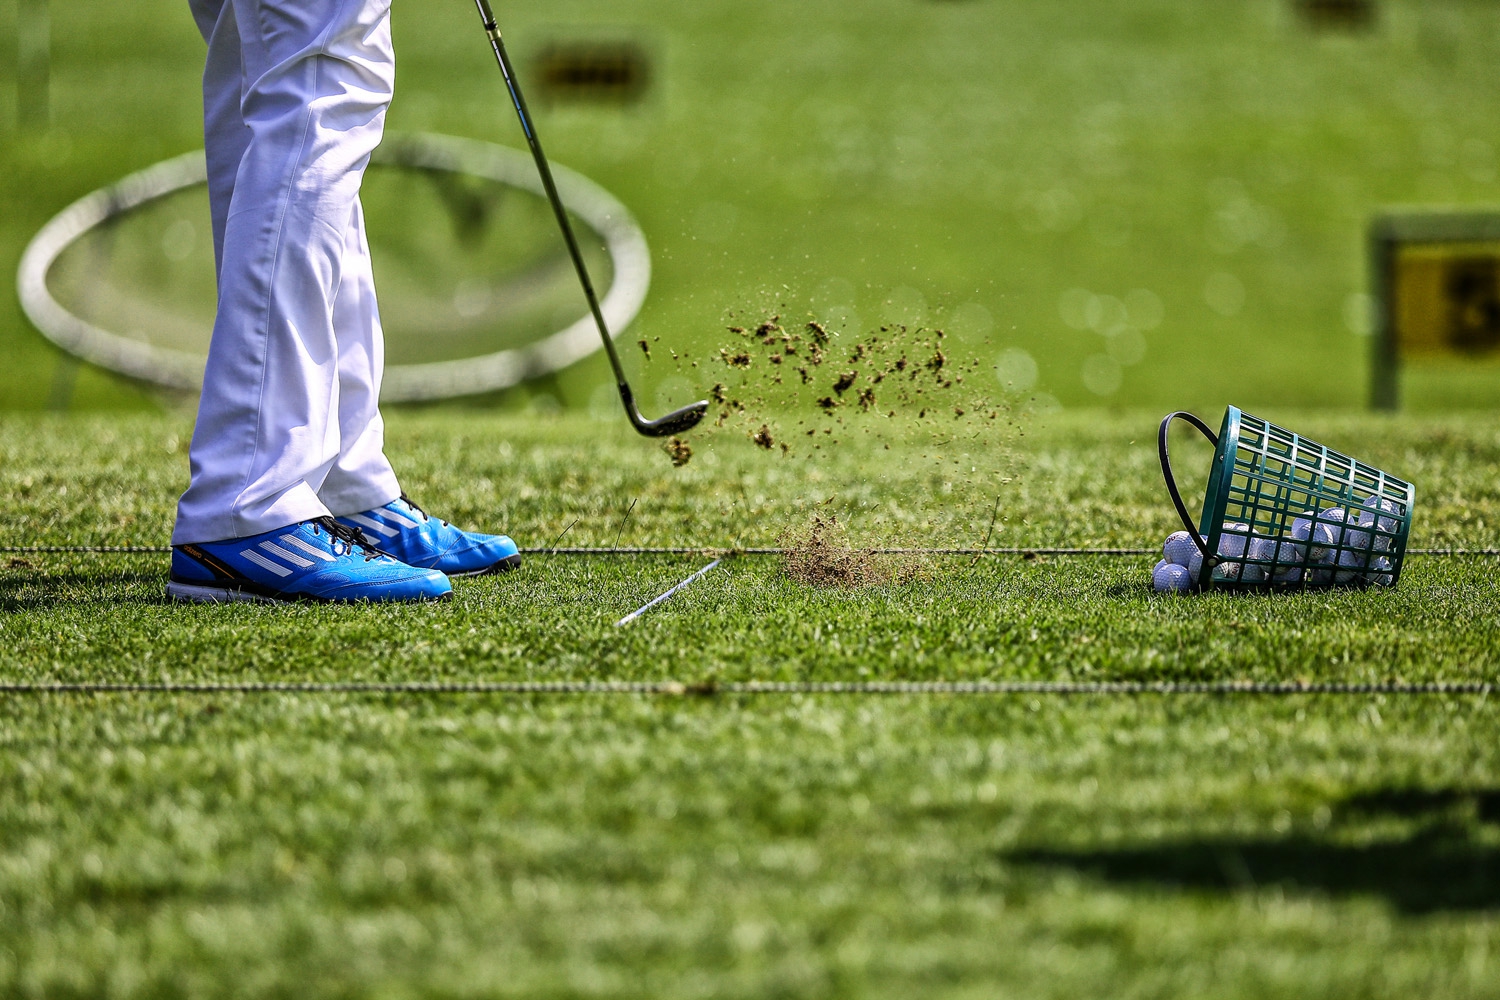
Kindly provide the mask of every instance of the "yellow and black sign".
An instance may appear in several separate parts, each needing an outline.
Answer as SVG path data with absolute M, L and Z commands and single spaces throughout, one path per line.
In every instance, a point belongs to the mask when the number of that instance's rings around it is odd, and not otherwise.
M 1500 349 L 1500 244 L 1454 244 L 1402 246 L 1396 253 L 1393 295 L 1394 325 L 1400 355 L 1407 357 L 1455 353 L 1474 354 Z
M 1377 322 L 1374 350 L 1372 403 L 1377 409 L 1397 408 L 1399 364 L 1404 360 L 1470 359 L 1500 355 L 1500 213 L 1424 212 L 1382 216 L 1371 227 L 1372 280 Z
M 649 86 L 651 78 L 651 61 L 645 46 L 629 39 L 557 42 L 540 51 L 533 59 L 539 95 L 547 101 L 589 101 L 629 103 L 639 99 Z

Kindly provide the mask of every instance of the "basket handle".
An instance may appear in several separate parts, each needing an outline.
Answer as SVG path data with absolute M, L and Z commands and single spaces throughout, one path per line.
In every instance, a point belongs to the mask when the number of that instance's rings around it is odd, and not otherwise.
M 1220 561 L 1206 546 L 1190 516 L 1178 490 L 1170 463 L 1168 444 L 1169 432 L 1173 420 L 1181 418 L 1196 428 L 1217 448 L 1219 438 L 1199 417 L 1187 411 L 1173 411 L 1161 421 L 1158 440 L 1160 461 L 1167 489 L 1191 540 L 1203 555 L 1205 565 L 1214 566 Z

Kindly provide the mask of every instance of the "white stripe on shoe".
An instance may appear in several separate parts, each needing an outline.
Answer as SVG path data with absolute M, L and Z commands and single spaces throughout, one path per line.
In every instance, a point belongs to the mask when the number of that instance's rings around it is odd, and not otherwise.
M 279 536 L 278 541 L 287 545 L 293 546 L 307 554 L 321 560 L 331 562 L 335 561 L 336 557 L 328 552 L 319 549 L 293 534 Z
M 398 535 L 398 530 L 364 515 L 360 514 L 348 515 L 347 520 L 354 521 L 362 526 L 388 538 Z
M 265 541 L 259 544 L 259 548 L 269 553 L 280 557 L 300 568 L 309 568 L 315 565 L 313 561 L 296 554 L 270 541 Z
M 248 548 L 238 553 L 245 559 L 282 577 L 291 576 L 292 570 L 271 561 L 252 549 Z
M 397 511 L 388 507 L 379 509 L 380 515 L 407 528 L 418 528 L 419 522 Z

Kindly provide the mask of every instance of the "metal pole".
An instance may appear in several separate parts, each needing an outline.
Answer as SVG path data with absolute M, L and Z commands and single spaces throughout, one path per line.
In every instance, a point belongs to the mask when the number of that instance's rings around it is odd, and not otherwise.
M 1373 410 L 1393 412 L 1399 408 L 1399 355 L 1396 340 L 1395 236 L 1385 218 L 1376 217 L 1371 224 L 1368 239 L 1369 276 L 1372 304 L 1372 313 L 1370 406 Z

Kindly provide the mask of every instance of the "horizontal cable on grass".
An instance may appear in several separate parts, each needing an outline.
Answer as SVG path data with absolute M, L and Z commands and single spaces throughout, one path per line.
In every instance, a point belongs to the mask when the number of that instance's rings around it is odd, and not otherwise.
M 1159 555 L 1159 548 L 1105 547 L 1017 547 L 903 547 L 856 549 L 872 555 L 995 556 L 1092 556 L 1115 557 Z M 620 546 L 616 547 L 560 547 L 520 548 L 520 553 L 529 555 L 611 556 L 616 555 L 683 555 L 718 557 L 783 555 L 789 550 L 783 547 L 756 547 L 734 548 L 707 546 Z M 171 552 L 171 546 L 120 545 L 25 545 L 21 546 L 0 546 L 0 554 L 164 554 Z M 1409 548 L 1406 555 L 1455 557 L 1500 556 L 1500 548 L 1443 547 L 1439 548 Z
M 0 554 L 157 554 L 170 553 L 171 546 L 150 546 L 128 545 L 111 546 L 105 545 L 25 545 L 23 546 L 0 546 Z
M 523 555 L 607 556 L 612 555 L 668 555 L 751 556 L 780 555 L 789 550 L 782 547 L 647 546 L 589 547 L 550 547 L 519 548 Z M 1128 556 L 1153 554 L 1157 550 L 1144 548 L 1030 547 L 990 548 L 956 547 L 888 547 L 857 550 L 871 554 L 912 555 L 1085 555 Z M 171 546 L 117 545 L 31 545 L 27 546 L 0 546 L 0 554 L 162 554 L 171 552 Z
M 437 681 L 383 682 L 164 682 L 0 683 L 0 695 L 135 694 L 333 694 L 418 695 L 655 695 L 659 696 L 900 695 L 1015 696 L 1026 695 L 1173 696 L 1184 695 L 1231 696 L 1352 695 L 1491 695 L 1497 687 L 1489 682 L 1313 682 L 1291 681 L 1145 682 L 992 681 L 722 681 L 687 682 L 671 681 L 513 681 L 479 682 Z

